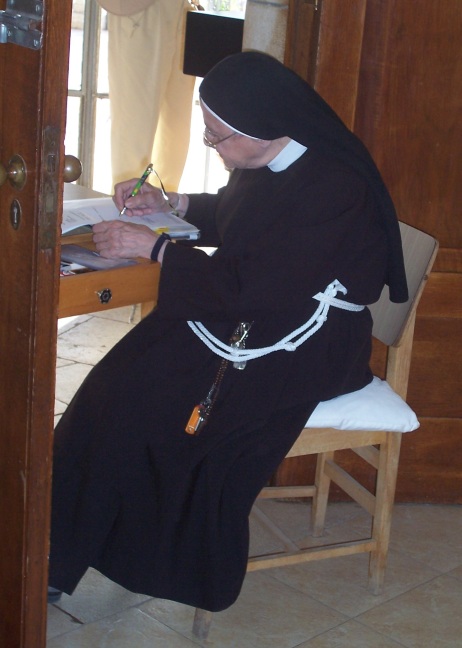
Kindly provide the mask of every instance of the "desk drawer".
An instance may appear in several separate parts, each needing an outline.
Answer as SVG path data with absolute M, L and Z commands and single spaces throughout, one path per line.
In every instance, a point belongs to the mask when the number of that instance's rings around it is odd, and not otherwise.
M 134 304 L 153 303 L 157 302 L 160 264 L 149 262 L 127 267 L 101 271 L 90 271 L 85 273 L 61 277 L 60 282 L 58 317 L 66 317 L 121 307 Z

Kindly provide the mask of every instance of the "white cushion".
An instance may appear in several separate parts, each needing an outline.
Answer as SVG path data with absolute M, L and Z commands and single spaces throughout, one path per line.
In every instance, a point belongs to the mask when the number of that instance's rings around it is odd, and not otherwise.
M 414 412 L 406 403 L 388 384 L 375 376 L 371 383 L 360 390 L 319 403 L 306 424 L 306 428 L 316 428 L 329 427 L 344 430 L 383 430 L 401 432 L 407 432 L 417 429 L 420 425 Z

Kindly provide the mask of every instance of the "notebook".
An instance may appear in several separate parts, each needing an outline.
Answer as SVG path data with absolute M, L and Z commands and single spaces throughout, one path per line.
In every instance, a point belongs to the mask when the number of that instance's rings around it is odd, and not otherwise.
M 198 240 L 201 232 L 194 226 L 170 212 L 154 213 L 139 217 L 120 216 L 112 198 L 107 198 L 92 198 L 77 200 L 65 200 L 63 207 L 62 234 L 64 235 L 82 227 L 91 226 L 98 222 L 114 220 L 120 220 L 131 223 L 146 225 L 159 234 L 166 232 L 173 239 L 181 239 Z

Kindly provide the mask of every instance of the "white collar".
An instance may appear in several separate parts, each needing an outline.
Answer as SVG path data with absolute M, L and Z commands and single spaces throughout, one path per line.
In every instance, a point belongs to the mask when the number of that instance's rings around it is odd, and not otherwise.
M 291 139 L 289 142 L 267 166 L 274 172 L 279 172 L 286 169 L 301 156 L 308 148 Z

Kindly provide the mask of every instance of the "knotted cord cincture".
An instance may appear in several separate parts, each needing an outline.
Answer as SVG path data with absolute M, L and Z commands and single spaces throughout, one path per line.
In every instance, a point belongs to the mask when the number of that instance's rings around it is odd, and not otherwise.
M 346 294 L 347 290 L 337 279 L 327 286 L 323 293 L 318 293 L 312 297 L 321 303 L 308 321 L 273 345 L 254 349 L 244 349 L 234 348 L 215 337 L 202 323 L 190 321 L 187 322 L 192 330 L 207 347 L 219 356 L 231 361 L 246 361 L 258 358 L 279 350 L 294 351 L 310 337 L 319 330 L 327 319 L 328 312 L 331 306 L 354 312 L 362 311 L 366 306 L 353 304 L 340 299 L 336 298 L 338 292 Z

